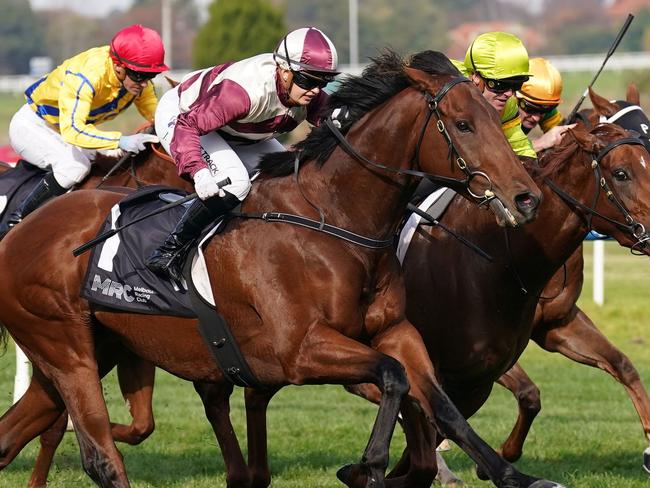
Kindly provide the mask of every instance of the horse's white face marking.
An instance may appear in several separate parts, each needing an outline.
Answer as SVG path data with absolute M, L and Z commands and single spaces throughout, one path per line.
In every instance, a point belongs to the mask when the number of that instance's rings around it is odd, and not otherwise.
M 643 156 L 641 156 L 640 162 L 644 169 L 647 169 L 647 166 L 645 160 Z

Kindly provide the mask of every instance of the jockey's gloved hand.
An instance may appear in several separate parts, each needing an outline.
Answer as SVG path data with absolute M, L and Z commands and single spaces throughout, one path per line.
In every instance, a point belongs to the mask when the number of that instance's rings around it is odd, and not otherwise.
M 131 135 L 124 135 L 120 137 L 119 142 L 119 148 L 127 152 L 136 154 L 145 149 L 145 143 L 155 143 L 159 142 L 159 138 L 155 135 L 151 134 L 138 133 Z
M 211 197 L 218 195 L 222 197 L 225 196 L 225 192 L 218 187 L 216 179 L 215 179 L 208 168 L 203 168 L 196 172 L 193 177 L 196 192 L 201 200 L 206 200 Z

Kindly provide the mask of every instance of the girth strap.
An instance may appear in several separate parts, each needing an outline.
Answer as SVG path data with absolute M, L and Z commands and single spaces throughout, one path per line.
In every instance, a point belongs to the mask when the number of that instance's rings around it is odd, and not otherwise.
M 199 323 L 198 328 L 201 335 L 225 378 L 238 386 L 261 389 L 266 388 L 254 375 L 242 354 L 236 341 L 225 319 L 202 298 L 195 288 L 193 283 L 189 279 L 188 284 L 188 292 L 194 312 L 198 315 Z M 187 260 L 186 269 L 190 265 L 191 259 Z

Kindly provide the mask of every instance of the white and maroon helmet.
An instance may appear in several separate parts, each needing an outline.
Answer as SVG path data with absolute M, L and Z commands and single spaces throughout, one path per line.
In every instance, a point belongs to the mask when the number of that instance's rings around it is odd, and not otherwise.
M 319 29 L 311 27 L 297 29 L 287 34 L 280 42 L 274 52 L 274 58 L 281 68 L 296 71 L 304 71 L 334 75 L 339 73 L 338 68 L 338 57 L 336 49 L 331 40 Z

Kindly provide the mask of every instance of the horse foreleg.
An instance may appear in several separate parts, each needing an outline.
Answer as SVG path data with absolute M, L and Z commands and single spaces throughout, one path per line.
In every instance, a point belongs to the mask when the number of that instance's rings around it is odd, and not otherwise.
M 646 438 L 650 441 L 650 399 L 637 371 L 630 360 L 607 339 L 596 327 L 586 314 L 576 306 L 574 314 L 570 314 L 563 322 L 548 323 L 544 322 L 534 329 L 532 338 L 542 347 L 551 352 L 558 352 L 579 363 L 599 368 L 612 376 L 624 386 L 633 403 L 641 422 Z
M 111 423 L 111 434 L 115 440 L 133 445 L 137 445 L 147 438 L 153 431 L 155 427 L 153 414 L 152 399 L 155 376 L 155 366 L 151 363 L 138 357 L 129 351 L 124 350 L 117 364 L 118 380 L 122 394 L 133 420 L 130 425 Z
M 228 488 L 251 488 L 251 475 L 242 453 L 233 427 L 230 420 L 230 408 L 229 399 L 233 389 L 233 385 L 225 382 L 221 384 L 201 382 L 195 382 L 194 387 L 203 402 L 205 412 L 216 436 L 219 444 L 226 468 L 226 479 Z
M 296 355 L 286 359 L 283 365 L 288 381 L 293 384 L 338 384 L 371 383 L 377 386 L 382 392 L 382 397 L 369 440 L 360 463 L 343 467 L 337 473 L 338 478 L 349 487 L 383 487 L 385 474 L 388 463 L 390 442 L 395 426 L 402 399 L 408 390 L 408 384 L 404 369 L 394 358 L 378 352 L 326 325 L 315 324 L 310 326 L 309 331 L 296 351 Z
M 399 360 L 406 369 L 411 388 L 408 396 L 413 398 L 414 404 L 420 407 L 420 415 L 424 414 L 429 420 L 435 422 L 438 432 L 460 446 L 489 477 L 497 486 L 542 488 L 560 486 L 552 482 L 531 477 L 516 470 L 476 434 L 437 382 L 430 359 L 419 334 L 411 324 L 405 321 L 398 326 L 393 327 L 373 340 L 373 346 Z M 434 459 L 435 437 L 421 438 L 413 447 L 407 434 L 408 448 L 410 453 L 412 470 L 417 467 L 418 462 L 430 467 Z M 405 428 L 412 419 L 408 411 L 403 409 Z M 422 434 L 413 429 L 414 435 Z
M 528 376 L 519 363 L 515 363 L 515 365 L 497 380 L 499 384 L 511 391 L 517 400 L 518 404 L 518 417 L 515 426 L 501 448 L 501 452 L 505 459 L 511 462 L 518 460 L 521 457 L 525 440 L 532 424 L 541 409 L 541 405 L 540 392 L 538 388 Z
M 245 393 L 246 414 L 248 443 L 248 464 L 252 477 L 252 488 L 265 488 L 269 486 L 271 482 L 271 475 L 268 463 L 266 414 L 269 402 L 279 389 L 257 390 L 246 388 Z

